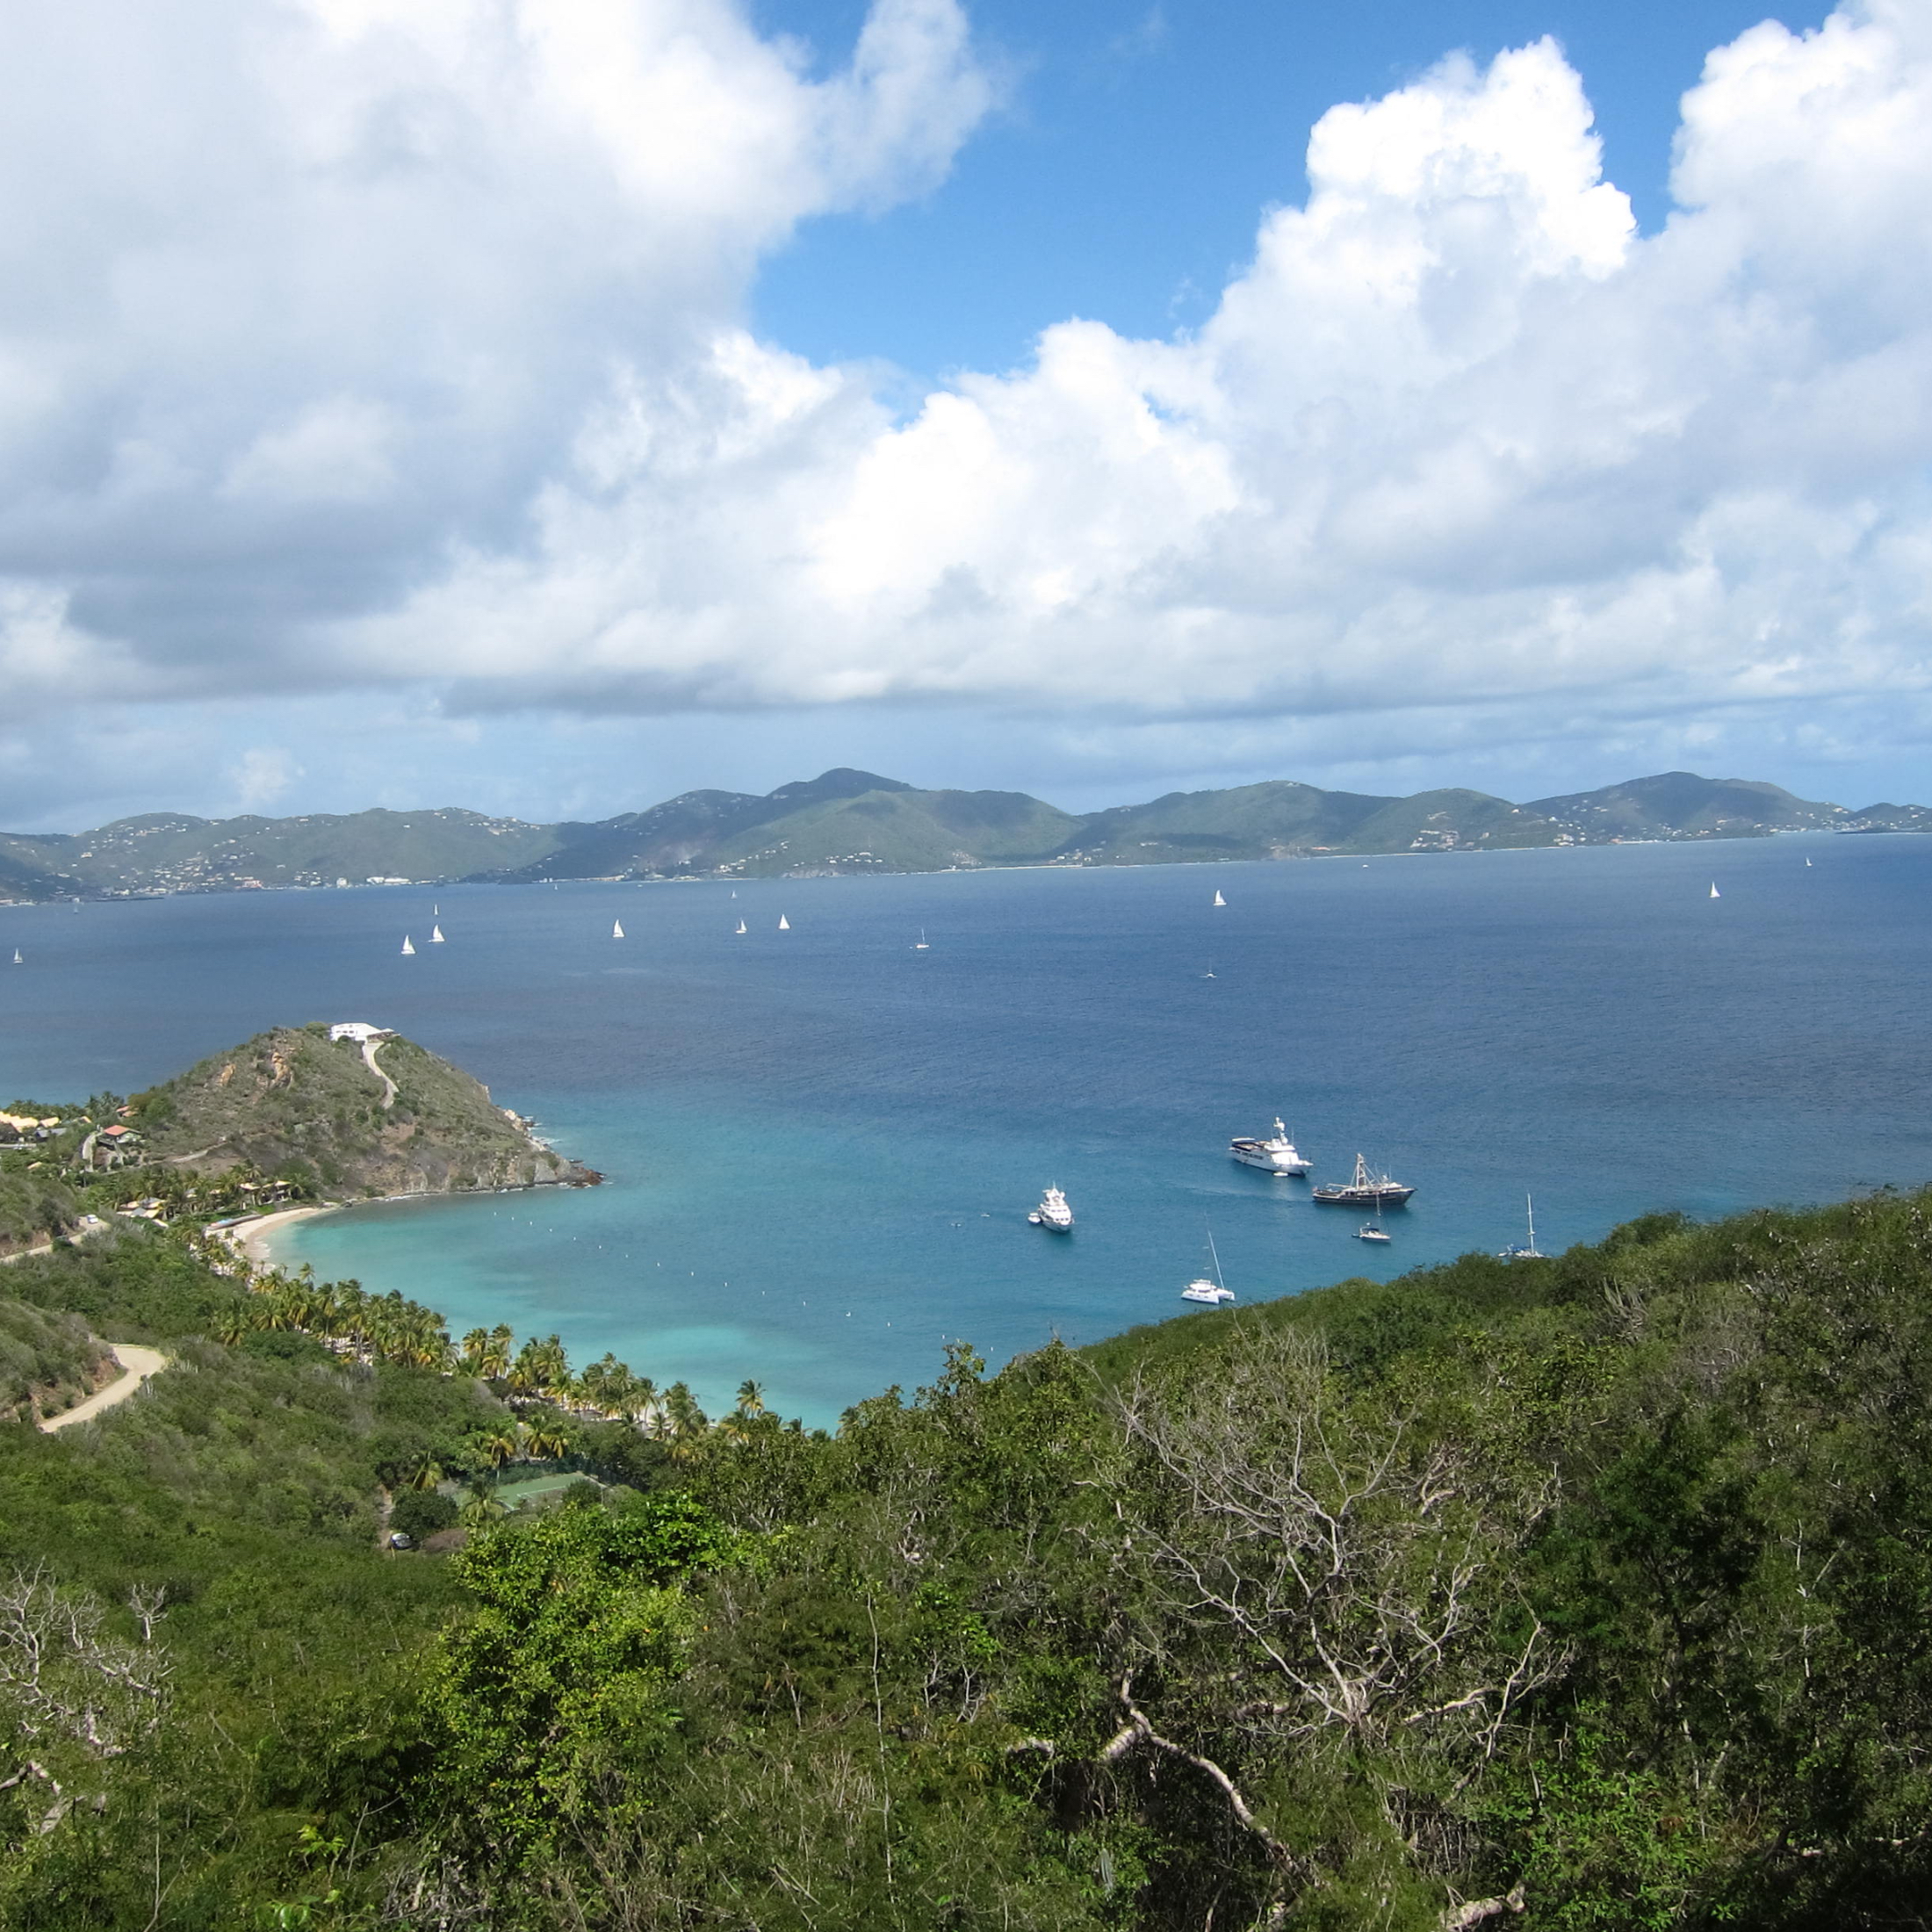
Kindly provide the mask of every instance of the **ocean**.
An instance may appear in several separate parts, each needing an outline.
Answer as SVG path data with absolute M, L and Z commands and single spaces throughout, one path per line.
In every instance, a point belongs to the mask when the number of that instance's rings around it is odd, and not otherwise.
M 1705 1215 L 1932 1180 L 1932 838 L 1804 836 L 1760 840 L 1382 859 L 764 882 L 256 892 L 69 907 L 0 907 L 0 1092 L 53 1100 L 138 1089 L 272 1024 L 361 1019 L 397 1028 L 474 1073 L 560 1147 L 607 1175 L 603 1187 L 364 1206 L 290 1228 L 277 1255 L 436 1306 L 458 1334 L 477 1323 L 561 1336 L 580 1364 L 609 1349 L 662 1384 L 683 1377 L 715 1412 L 751 1377 L 775 1408 L 818 1424 L 883 1387 L 930 1381 L 946 1340 L 966 1338 L 993 1363 L 1057 1336 L 1077 1344 L 1176 1314 L 1213 1236 L 1228 1284 L 1244 1301 L 1408 1269 L 1522 1238 L 1526 1194 L 1546 1252 L 1654 1208 Z M 1346 1178 L 1358 1151 L 1417 1190 L 1379 1251 L 1353 1239 L 1361 1217 L 1227 1158 L 1229 1135 L 1267 1132 L 1279 1114 L 1323 1179 Z M 1046 1184 L 1066 1189 L 1078 1225 L 1063 1238 L 1026 1222 Z

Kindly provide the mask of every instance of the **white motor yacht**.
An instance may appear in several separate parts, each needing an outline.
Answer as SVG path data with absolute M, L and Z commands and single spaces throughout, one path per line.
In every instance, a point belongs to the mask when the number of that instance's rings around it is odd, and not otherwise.
M 1313 1161 L 1300 1155 L 1280 1117 L 1274 1121 L 1274 1134 L 1271 1138 L 1236 1137 L 1229 1143 L 1229 1156 L 1242 1164 L 1281 1176 L 1302 1176 L 1311 1171 Z
M 1050 1186 L 1045 1190 L 1038 1208 L 1028 1215 L 1029 1222 L 1056 1232 L 1070 1232 L 1075 1224 L 1073 1214 L 1063 1193 L 1056 1186 Z

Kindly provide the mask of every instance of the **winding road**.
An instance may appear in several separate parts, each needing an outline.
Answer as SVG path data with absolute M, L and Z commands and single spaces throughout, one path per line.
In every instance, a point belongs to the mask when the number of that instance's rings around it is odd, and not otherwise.
M 157 1350 L 135 1344 L 112 1344 L 110 1352 L 125 1371 L 119 1378 L 70 1409 L 40 1420 L 38 1425 L 42 1432 L 52 1433 L 94 1417 L 132 1397 L 146 1381 L 168 1366 L 169 1358 Z
M 379 1042 L 372 1039 L 363 1042 L 362 1056 L 370 1070 L 383 1083 L 386 1092 L 381 1106 L 386 1110 L 393 1108 L 398 1092 L 397 1085 L 378 1064 L 375 1056 Z

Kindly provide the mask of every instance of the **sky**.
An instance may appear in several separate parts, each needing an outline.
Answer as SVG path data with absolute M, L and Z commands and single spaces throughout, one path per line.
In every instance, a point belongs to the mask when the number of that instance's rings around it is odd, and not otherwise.
M 1388 793 L 1459 782 L 1522 800 L 1671 768 L 1768 779 L 1849 805 L 1932 796 L 1932 0 L 1779 11 L 1708 0 L 1445 0 L 1435 4 L 797 0 L 76 0 L 0 14 L 0 825 L 71 829 L 131 811 L 278 812 L 452 804 L 537 818 L 602 817 L 705 784 L 757 791 L 843 763 L 926 784 L 1025 789 L 1075 809 L 1274 776 Z

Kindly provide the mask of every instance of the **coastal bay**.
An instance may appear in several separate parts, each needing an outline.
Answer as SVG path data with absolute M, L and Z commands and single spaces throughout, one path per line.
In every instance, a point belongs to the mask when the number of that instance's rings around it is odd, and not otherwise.
M 1520 1238 L 1526 1192 L 1549 1251 L 1659 1207 L 1706 1216 L 1764 1200 L 1813 1200 L 1932 1177 L 1932 1144 L 1918 1099 L 1932 1068 L 1917 1019 L 1932 988 L 1932 844 L 1824 837 L 1398 859 L 744 883 L 444 889 L 437 913 L 448 943 L 400 957 L 403 932 L 428 933 L 426 896 L 400 888 L 0 911 L 0 941 L 20 944 L 28 963 L 6 974 L 0 1087 L 57 1095 L 146 1085 L 255 1027 L 320 1018 L 391 1024 L 476 1075 L 607 1186 L 372 1204 L 263 1231 L 277 1258 L 432 1304 L 451 1322 L 559 1334 L 580 1362 L 609 1349 L 661 1382 L 681 1377 L 712 1404 L 754 1374 L 782 1409 L 822 1423 L 885 1383 L 929 1381 L 946 1338 L 963 1335 L 995 1360 L 1057 1334 L 1084 1343 L 1171 1313 L 1212 1233 L 1243 1301 L 1408 1268 Z M 1356 1220 L 1226 1159 L 1228 1135 L 1262 1130 L 1279 1111 L 1326 1179 L 1344 1174 L 1358 1150 L 1419 1189 L 1379 1255 L 1352 1239 Z M 1065 1186 L 1080 1223 L 1063 1243 L 1024 1225 L 1046 1183 Z

